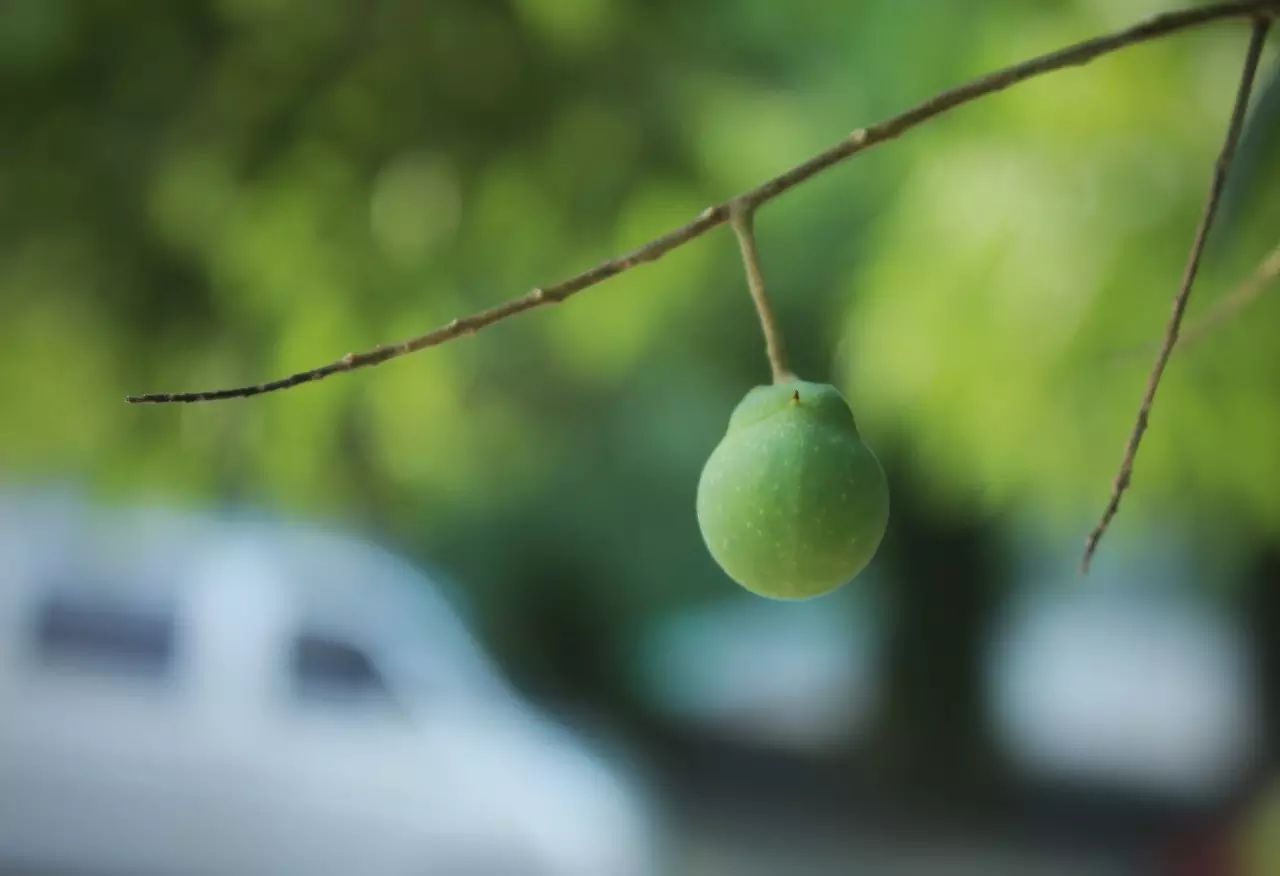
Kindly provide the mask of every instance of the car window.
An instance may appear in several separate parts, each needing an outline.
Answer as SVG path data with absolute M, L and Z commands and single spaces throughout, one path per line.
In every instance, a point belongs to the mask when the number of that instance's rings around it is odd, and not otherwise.
M 45 664 L 102 670 L 132 675 L 153 676 L 166 674 L 172 666 L 175 647 L 175 620 L 172 612 L 156 606 L 136 605 L 91 595 L 57 594 L 37 605 L 32 632 L 32 650 L 37 661 Z
M 381 675 L 368 653 L 354 643 L 324 633 L 302 632 L 293 639 L 290 658 L 290 678 L 295 695 L 306 700 L 362 699 L 385 700 L 390 695 Z

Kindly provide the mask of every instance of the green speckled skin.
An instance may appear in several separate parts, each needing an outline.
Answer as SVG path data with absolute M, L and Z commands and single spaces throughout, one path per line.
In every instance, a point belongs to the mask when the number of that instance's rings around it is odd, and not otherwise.
M 698 487 L 697 518 L 710 553 L 732 579 L 758 595 L 778 599 L 804 599 L 824 594 L 853 579 L 869 562 L 880 544 L 887 524 L 889 504 L 887 483 L 880 463 L 858 435 L 851 410 L 839 392 L 831 385 L 797 381 L 752 388 L 733 412 L 726 434 L 705 465 Z

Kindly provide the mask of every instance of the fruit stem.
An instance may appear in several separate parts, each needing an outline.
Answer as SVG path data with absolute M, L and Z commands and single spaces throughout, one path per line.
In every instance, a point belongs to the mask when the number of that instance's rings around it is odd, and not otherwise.
M 774 312 L 765 288 L 754 231 L 753 221 L 756 204 L 748 199 L 739 199 L 731 204 L 730 221 L 738 241 L 749 290 L 759 318 L 765 339 L 765 345 L 774 383 L 782 383 L 796 379 L 788 365 L 785 344 Z

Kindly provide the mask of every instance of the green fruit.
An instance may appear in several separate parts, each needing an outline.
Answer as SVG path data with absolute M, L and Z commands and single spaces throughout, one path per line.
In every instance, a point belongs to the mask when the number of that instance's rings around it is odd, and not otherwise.
M 702 534 L 713 557 L 731 578 L 754 593 L 776 599 L 803 599 L 827 593 L 852 579 L 868 564 L 879 545 L 887 525 L 889 500 L 886 479 L 877 458 L 859 437 L 850 408 L 839 392 L 830 385 L 795 380 L 751 389 L 732 413 L 726 434 L 705 464 L 698 487 L 697 515 Z

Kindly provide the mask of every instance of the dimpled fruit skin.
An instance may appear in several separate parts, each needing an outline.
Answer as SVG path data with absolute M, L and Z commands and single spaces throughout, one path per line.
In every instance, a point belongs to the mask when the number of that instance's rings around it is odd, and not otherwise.
M 778 599 L 803 599 L 825 594 L 849 581 L 867 565 L 877 549 L 887 525 L 889 502 L 887 483 L 879 461 L 860 439 L 848 403 L 833 386 L 797 380 L 753 388 L 733 411 L 726 434 L 707 461 L 698 486 L 697 515 L 701 531 L 712 556 L 732 579 L 758 595 Z

